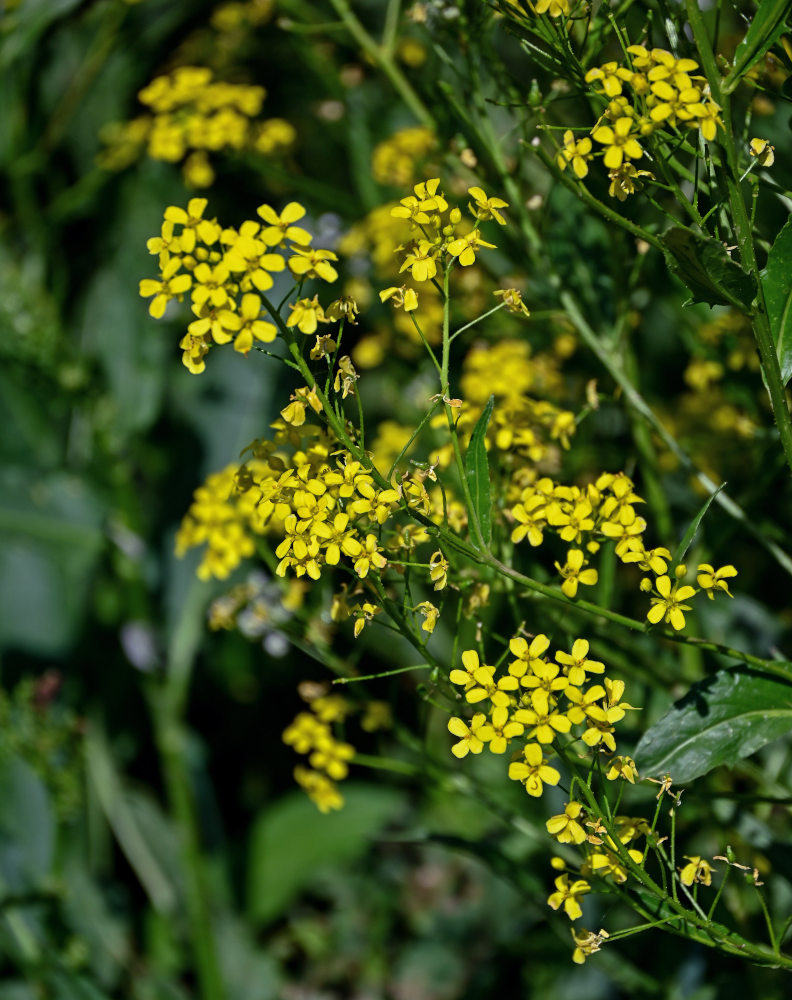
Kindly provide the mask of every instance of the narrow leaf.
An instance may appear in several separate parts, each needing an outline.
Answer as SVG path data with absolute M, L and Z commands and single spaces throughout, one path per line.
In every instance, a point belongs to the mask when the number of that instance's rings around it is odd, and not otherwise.
M 714 238 L 697 234 L 681 227 L 673 227 L 660 237 L 669 268 L 692 292 L 691 302 L 704 302 L 711 305 L 729 304 L 741 309 L 749 309 L 756 292 L 754 280 L 739 264 L 730 257 L 723 244 Z
M 473 507 L 472 514 L 477 520 L 484 543 L 488 545 L 491 540 L 491 498 L 489 468 L 485 440 L 486 433 L 494 407 L 494 395 L 490 397 L 473 430 L 465 458 L 465 472 Z
M 729 76 L 729 82 L 738 78 L 752 68 L 765 54 L 770 47 L 777 41 L 784 29 L 785 19 L 789 12 L 789 0 L 760 0 L 756 13 L 745 36 L 736 49 L 733 69 Z
M 779 233 L 774 242 L 769 254 L 766 268 L 761 274 L 761 280 L 772 333 L 775 341 L 784 385 L 792 376 L 792 220 L 788 220 Z
M 710 495 L 704 503 L 695 517 L 690 524 L 673 555 L 672 564 L 674 567 L 681 562 L 690 546 L 701 523 L 710 506 L 717 496 L 726 485 L 724 482 Z
M 792 672 L 788 680 L 743 666 L 719 672 L 692 687 L 689 693 L 672 707 L 668 713 L 646 731 L 635 750 L 635 758 L 639 771 L 646 776 L 661 776 L 668 772 L 676 783 L 687 783 L 721 765 L 733 766 L 738 761 L 792 730 Z

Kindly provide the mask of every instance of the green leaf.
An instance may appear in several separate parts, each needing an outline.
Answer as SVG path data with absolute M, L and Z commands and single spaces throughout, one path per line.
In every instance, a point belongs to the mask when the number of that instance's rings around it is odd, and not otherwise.
M 708 497 L 691 523 L 673 554 L 672 563 L 674 567 L 682 561 L 687 551 L 691 544 L 701 522 L 710 506 L 717 496 L 724 488 L 726 484 L 723 483 Z
M 39 777 L 26 761 L 15 755 L 9 755 L 0 760 L 0 884 L 5 892 L 22 893 L 40 886 L 51 873 L 55 848 L 55 819 L 47 789 Z
M 762 58 L 769 48 L 777 41 L 784 29 L 786 18 L 789 12 L 789 0 L 760 0 L 756 13 L 745 36 L 736 49 L 733 69 L 727 82 L 727 88 L 731 87 L 732 82 L 743 75 Z
M 776 346 L 784 385 L 792 376 L 792 220 L 788 220 L 777 236 L 769 253 L 766 267 L 760 276 L 772 333 Z
M 403 796 L 394 789 L 374 785 L 344 782 L 342 790 L 345 802 L 340 812 L 321 814 L 302 791 L 289 794 L 259 816 L 253 827 L 250 844 L 248 885 L 249 889 L 248 909 L 251 920 L 257 924 L 263 924 L 279 916 L 301 890 L 312 883 L 318 871 L 329 866 L 336 867 L 352 861 L 365 853 L 371 840 L 387 822 L 405 809 Z
M 669 268 L 692 292 L 691 303 L 704 302 L 711 305 L 728 304 L 744 310 L 749 309 L 756 293 L 755 281 L 729 255 L 722 243 L 713 238 L 697 234 L 681 227 L 674 227 L 660 237 Z
M 472 514 L 477 520 L 484 543 L 488 546 L 491 540 L 491 500 L 489 467 L 485 439 L 494 406 L 494 395 L 490 397 L 473 430 L 465 458 L 465 472 L 473 508 Z
M 668 772 L 676 783 L 687 783 L 721 765 L 733 766 L 736 762 L 792 730 L 792 672 L 788 681 L 774 675 L 741 666 L 719 672 L 692 687 L 690 692 L 643 734 L 634 754 L 639 771 L 645 776 L 660 776 Z

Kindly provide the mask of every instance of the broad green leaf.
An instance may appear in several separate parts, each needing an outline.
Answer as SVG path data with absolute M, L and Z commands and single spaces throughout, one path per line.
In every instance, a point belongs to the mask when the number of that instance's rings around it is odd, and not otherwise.
M 691 303 L 704 302 L 711 305 L 728 304 L 744 309 L 749 308 L 756 293 L 755 282 L 728 253 L 723 245 L 716 239 L 694 233 L 681 227 L 673 227 L 660 237 L 669 268 L 692 292 Z
M 673 554 L 672 565 L 675 566 L 681 562 L 690 546 L 701 523 L 710 506 L 726 484 L 725 483 L 720 486 L 708 497 L 691 523 Z
M 24 893 L 37 888 L 50 875 L 54 859 L 55 841 L 55 820 L 48 791 L 39 777 L 26 761 L 14 754 L 0 758 L 0 884 L 5 892 Z
M 720 671 L 696 685 L 642 736 L 634 755 L 639 771 L 645 776 L 660 776 L 668 772 L 676 783 L 687 783 L 721 765 L 733 766 L 736 762 L 792 730 L 792 671 L 788 681 L 779 676 L 743 667 Z
M 772 45 L 777 41 L 784 29 L 786 18 L 790 11 L 789 0 L 760 0 L 758 7 L 745 36 L 736 49 L 733 69 L 729 76 L 727 87 L 731 85 L 732 81 L 738 79 L 760 60 Z
M 490 397 L 473 430 L 465 458 L 465 472 L 473 508 L 472 513 L 479 525 L 483 542 L 488 545 L 491 540 L 491 500 L 489 467 L 485 439 L 494 406 L 494 395 Z
M 788 220 L 779 233 L 774 242 L 769 254 L 766 268 L 760 275 L 771 329 L 776 346 L 784 385 L 792 376 L 792 220 Z
M 372 838 L 394 817 L 404 811 L 404 797 L 394 789 L 368 784 L 344 782 L 342 792 L 346 804 L 339 812 L 321 814 L 302 791 L 291 793 L 261 814 L 253 826 L 250 844 L 248 888 L 248 913 L 254 923 L 263 924 L 277 917 L 301 890 L 311 884 L 320 869 L 339 866 L 352 861 L 365 853 Z

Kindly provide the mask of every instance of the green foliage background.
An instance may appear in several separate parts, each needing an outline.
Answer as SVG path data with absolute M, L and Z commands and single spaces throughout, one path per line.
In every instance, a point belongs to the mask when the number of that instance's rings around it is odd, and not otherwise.
M 503 824 L 503 812 L 526 807 L 505 789 L 484 809 L 445 778 L 414 789 L 394 775 L 361 773 L 345 787 L 346 808 L 326 817 L 291 787 L 292 760 L 279 735 L 300 705 L 295 684 L 327 673 L 296 647 L 276 658 L 236 633 L 207 633 L 205 608 L 224 587 L 195 581 L 195 559 L 173 557 L 173 534 L 198 482 L 238 454 L 284 404 L 268 366 L 217 351 L 203 378 L 190 378 L 178 360 L 179 323 L 152 324 L 137 293 L 138 280 L 152 271 L 145 240 L 158 230 L 164 205 L 186 203 L 178 168 L 146 159 L 118 175 L 96 167 L 102 126 L 137 114 L 136 92 L 172 61 L 188 38 L 190 60 L 223 62 L 206 29 L 212 5 L 186 1 L 22 0 L 0 18 L 0 171 L 0 654 L 0 1000 L 179 999 L 199 995 L 194 943 L 197 892 L 210 901 L 208 919 L 221 964 L 217 995 L 236 1000 L 306 997 L 411 1000 L 493 996 L 714 998 L 738 993 L 769 998 L 787 995 L 781 975 L 718 958 L 670 938 L 638 936 L 579 969 L 569 964 L 568 922 L 546 910 L 549 847 L 529 823 Z M 288 2 L 240 47 L 234 70 L 268 88 L 267 109 L 295 124 L 300 142 L 288 165 L 242 157 L 218 159 L 210 211 L 237 221 L 263 200 L 298 199 L 347 225 L 398 192 L 377 186 L 369 169 L 372 147 L 413 118 L 343 30 L 293 31 L 277 17 L 319 26 L 335 16 L 320 3 Z M 646 268 L 638 288 L 624 284 L 628 237 L 585 215 L 574 194 L 559 185 L 549 191 L 535 163 L 525 171 L 548 196 L 542 231 L 549 259 L 577 288 L 593 325 L 636 310 L 644 315 L 628 361 L 650 403 L 673 413 L 697 325 L 710 317 L 706 306 L 687 309 L 659 254 Z M 731 823 L 774 869 L 777 911 L 792 906 L 789 853 L 790 747 L 779 740 L 756 761 L 691 794 L 685 823 L 700 836 L 700 850 L 722 851 L 709 817 Z M 782 646 L 790 627 L 787 578 L 714 506 L 705 523 L 709 547 L 740 567 L 739 595 L 727 610 L 712 609 L 702 633 L 761 653 Z M 792 496 L 769 430 L 738 457 L 726 441 L 716 459 L 755 525 L 783 524 Z M 581 428 L 570 465 L 620 468 L 637 448 L 611 385 L 608 400 Z M 684 650 L 681 676 L 668 673 L 669 651 L 649 661 L 644 646 L 637 655 L 647 675 L 642 725 L 655 720 L 702 672 L 700 653 Z M 673 538 L 680 537 L 700 503 L 680 468 L 656 472 Z M 503 37 L 496 52 L 511 89 L 526 91 L 548 72 L 525 63 L 513 38 Z M 789 105 L 779 102 L 762 127 L 776 147 L 778 184 L 789 188 Z M 740 798 L 715 798 L 718 783 L 750 800 L 758 768 L 770 776 L 775 802 L 740 811 Z M 426 721 L 410 680 L 383 682 L 376 693 Z M 438 79 L 465 92 L 435 50 L 415 80 L 429 98 Z M 379 668 L 386 642 L 374 632 L 354 653 L 365 672 Z M 437 104 L 442 142 L 469 143 L 449 104 Z M 736 381 L 735 396 L 770 427 L 754 378 Z M 446 733 L 434 717 L 426 739 L 429 752 L 448 757 Z M 579 384 L 604 376 L 590 355 L 571 363 Z M 364 23 L 379 24 L 382 4 L 354 4 Z M 338 69 L 361 65 L 361 80 L 352 90 L 341 84 Z M 471 1 L 458 7 L 472 30 L 485 6 Z M 317 114 L 327 100 L 343 103 L 337 121 Z M 194 792 L 195 822 L 180 795 L 185 786 Z M 530 290 L 541 298 L 544 278 L 536 274 Z M 774 205 L 760 205 L 770 232 Z M 484 761 L 474 780 L 489 788 Z M 440 24 L 438 47 L 453 34 Z

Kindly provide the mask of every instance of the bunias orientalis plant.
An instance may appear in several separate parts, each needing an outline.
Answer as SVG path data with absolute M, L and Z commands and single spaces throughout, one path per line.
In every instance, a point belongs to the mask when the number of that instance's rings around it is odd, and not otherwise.
M 712 919 L 720 894 L 706 910 L 698 900 L 699 887 L 711 886 L 713 867 L 706 858 L 691 854 L 678 864 L 674 818 L 681 799 L 664 778 L 653 816 L 636 817 L 621 811 L 624 795 L 641 780 L 633 757 L 617 752 L 616 727 L 634 707 L 624 700 L 626 685 L 590 654 L 590 640 L 582 636 L 548 656 L 552 638 L 521 620 L 490 666 L 482 649 L 455 650 L 451 663 L 439 661 L 429 648 L 434 630 L 446 615 L 479 619 L 496 589 L 504 586 L 637 632 L 667 623 L 663 638 L 702 644 L 682 634 L 693 597 L 728 595 L 735 568 L 701 563 L 691 576 L 683 560 L 700 517 L 675 551 L 643 542 L 649 527 L 634 482 L 623 472 L 601 472 L 584 485 L 561 483 L 541 470 L 553 447 L 569 448 L 577 426 L 574 413 L 533 395 L 526 354 L 509 341 L 465 352 L 460 381 L 471 401 L 451 393 L 451 358 L 458 338 L 504 309 L 527 320 L 530 314 L 517 289 L 500 290 L 494 306 L 451 331 L 457 277 L 495 245 L 482 228 L 506 224 L 507 202 L 471 185 L 466 219 L 431 177 L 389 211 L 405 230 L 396 251 L 406 283 L 383 287 L 379 296 L 411 321 L 439 382 L 422 419 L 398 451 L 386 440 L 367 441 L 359 374 L 350 356 L 340 353 L 345 330 L 356 323 L 360 309 L 350 296 L 323 303 L 323 291 L 305 295 L 306 281 L 334 284 L 338 276 L 336 253 L 312 247 L 303 206 L 290 202 L 280 213 L 266 204 L 236 230 L 206 218 L 206 200 L 167 209 L 162 231 L 148 246 L 160 263 L 160 277 L 140 284 L 156 317 L 173 301 L 190 295 L 193 319 L 181 344 L 187 369 L 199 375 L 212 348 L 229 344 L 242 355 L 260 351 L 287 365 L 303 379 L 266 438 L 253 443 L 243 460 L 214 475 L 200 488 L 179 532 L 178 547 L 205 546 L 200 575 L 223 578 L 271 538 L 270 565 L 277 578 L 318 581 L 331 572 L 346 577 L 332 604 L 333 620 L 353 619 L 355 637 L 372 622 L 396 629 L 421 654 L 437 699 L 448 707 L 454 757 L 491 753 L 505 758 L 504 777 L 520 783 L 532 799 L 559 784 L 569 796 L 564 811 L 543 821 L 560 846 L 550 904 L 576 924 L 583 914 L 581 900 L 591 892 L 618 895 L 645 921 L 627 931 L 573 930 L 576 962 L 613 940 L 655 925 L 759 962 L 786 964 L 779 950 L 746 941 Z M 357 703 L 313 689 L 303 693 L 309 707 L 286 729 L 283 739 L 307 760 L 294 777 L 323 811 L 342 806 L 340 783 L 357 755 L 352 745 L 336 731 Z M 611 551 L 626 573 L 642 572 L 636 591 L 651 594 L 645 605 L 646 624 L 581 598 L 580 591 L 598 582 L 597 561 Z M 557 571 L 556 587 L 516 568 L 526 547 L 532 554 L 553 542 L 544 575 Z M 427 296 L 440 303 L 440 330 L 424 330 L 416 315 Z M 227 627 L 251 595 L 245 592 L 213 613 Z M 366 708 L 367 730 L 389 725 L 387 712 Z M 276 307 L 267 294 L 287 274 L 292 280 Z M 660 823 L 662 802 L 672 803 L 670 841 Z M 751 663 L 756 659 L 707 643 Z M 511 362 L 505 378 L 501 351 Z

